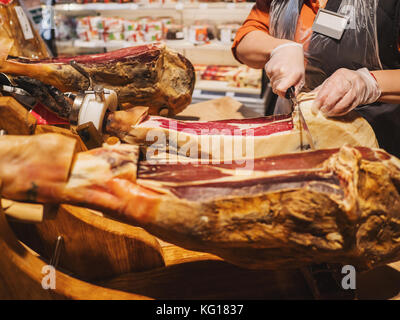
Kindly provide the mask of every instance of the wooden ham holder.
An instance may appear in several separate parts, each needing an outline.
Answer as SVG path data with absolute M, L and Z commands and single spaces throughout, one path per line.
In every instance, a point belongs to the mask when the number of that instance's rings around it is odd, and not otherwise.
M 0 289 L 0 298 L 17 299 L 143 299 L 149 298 L 174 299 L 313 299 L 312 293 L 299 270 L 259 271 L 244 270 L 226 263 L 216 256 L 204 253 L 189 251 L 161 241 L 142 229 L 119 222 L 104 216 L 98 212 L 69 205 L 55 206 L 24 204 L 4 200 L 0 209 Z M 86 149 L 79 136 L 66 129 L 50 126 L 36 126 L 29 113 L 11 98 L 0 97 L 0 111 L 16 121 L 0 121 L 0 129 L 4 129 L 10 134 L 28 134 L 50 132 L 55 132 L 73 137 L 78 140 L 78 152 Z M 400 264 L 373 270 L 373 276 L 364 275 L 358 282 L 359 297 L 392 298 L 399 292 Z M 201 120 L 215 120 L 225 118 L 243 118 L 243 112 L 248 113 L 241 104 L 231 98 L 224 98 L 189 107 L 181 116 L 197 118 Z M 55 290 L 43 290 L 41 283 L 43 276 L 42 270 L 54 256 L 56 241 L 61 236 L 63 240 L 57 270 L 57 285 Z M 374 285 L 386 282 L 388 290 L 379 292 Z M 29 225 L 20 221 L 30 221 Z
M 60 271 L 56 270 L 56 289 L 50 290 L 43 289 L 42 284 L 43 278 L 46 272 L 43 272 L 48 264 L 40 257 L 31 250 L 19 242 L 14 233 L 10 228 L 3 210 L 0 207 L 0 249 L 1 253 L 0 258 L 0 299 L 147 299 L 146 297 L 116 290 L 109 289 L 91 284 L 74 278 Z

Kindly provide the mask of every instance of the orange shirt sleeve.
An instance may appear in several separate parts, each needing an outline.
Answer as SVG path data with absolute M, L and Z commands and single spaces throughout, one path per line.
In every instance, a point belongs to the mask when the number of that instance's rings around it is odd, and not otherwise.
M 398 41 L 398 49 L 400 53 L 400 36 L 399 34 Z
M 236 49 L 238 45 L 245 35 L 246 35 L 250 32 L 257 30 L 260 30 L 269 33 L 269 11 L 271 0 L 257 0 L 249 15 L 243 24 L 239 29 L 236 34 L 232 47 L 232 52 L 235 58 L 239 61 L 236 56 Z

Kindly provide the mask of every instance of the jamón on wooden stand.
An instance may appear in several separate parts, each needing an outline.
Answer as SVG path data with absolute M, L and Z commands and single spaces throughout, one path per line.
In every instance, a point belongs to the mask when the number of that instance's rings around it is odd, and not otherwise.
M 159 164 L 154 166 L 138 160 L 135 146 L 115 145 L 76 154 L 76 140 L 56 135 L 36 135 L 29 137 L 2 136 L 3 147 L 1 160 L 3 196 L 17 200 L 33 200 L 46 203 L 45 220 L 37 226 L 12 224 L 19 237 L 45 257 L 51 258 L 57 234 L 64 236 L 65 248 L 60 258 L 60 267 L 73 272 L 80 278 L 111 288 L 141 294 L 133 297 L 118 290 L 119 297 L 138 298 L 145 296 L 156 298 L 183 297 L 165 285 L 150 285 L 151 279 L 175 276 L 190 278 L 204 267 L 226 275 L 212 293 L 200 285 L 197 292 L 200 297 L 228 297 L 223 287 L 239 277 L 248 284 L 237 281 L 231 294 L 243 298 L 272 297 L 312 297 L 297 269 L 282 272 L 285 267 L 297 267 L 309 263 L 332 262 L 352 263 L 365 269 L 398 260 L 398 196 L 397 192 L 398 160 L 378 149 L 344 147 L 339 150 L 309 152 L 302 154 L 276 156 L 255 161 L 255 176 L 241 177 L 231 173 L 234 167 L 191 164 Z M 251 287 L 259 284 L 260 275 L 270 288 L 278 276 L 293 284 L 285 289 L 275 284 L 273 290 L 255 294 Z M 61 202 L 99 209 L 108 216 L 68 205 L 49 209 L 49 204 Z M 159 241 L 139 227 L 143 227 L 154 235 L 185 248 L 209 252 L 218 256 L 181 249 Z M 277 269 L 281 271 L 245 271 L 244 268 Z M 15 159 L 13 169 L 3 164 L 10 157 Z M 114 220 L 115 218 L 139 226 L 135 227 Z M 242 267 L 228 266 L 221 258 Z M 107 262 L 109 268 L 93 267 Z M 63 297 L 78 298 L 80 294 L 68 296 L 61 292 Z M 198 181 L 193 181 L 193 172 L 197 172 Z M 84 171 L 94 166 L 98 171 Z M 106 290 L 99 297 L 108 298 Z M 83 178 L 89 173 L 93 174 L 90 179 Z M 375 192 L 384 184 L 383 192 Z M 27 168 L 48 168 L 32 171 Z M 50 156 L 58 153 L 61 157 Z
M 38 124 L 27 110 L 10 97 L 0 97 L 0 128 L 9 134 L 0 138 L 0 177 L 3 199 L 0 217 L 0 298 L 78 299 L 217 298 L 312 298 L 312 292 L 297 268 L 314 263 L 343 263 L 378 272 L 380 282 L 387 281 L 389 291 L 397 289 L 386 264 L 400 259 L 399 160 L 377 148 L 375 136 L 366 122 L 354 115 L 336 122 L 312 116 L 305 105 L 306 116 L 320 151 L 298 153 L 300 130 L 291 116 L 245 120 L 228 120 L 242 107 L 230 99 L 199 106 L 189 106 L 197 115 L 212 114 L 217 106 L 224 105 L 225 115 L 210 120 L 224 120 L 213 122 L 176 122 L 175 133 L 159 123 L 172 121 L 157 117 L 160 113 L 172 116 L 182 111 L 190 102 L 194 84 L 194 71 L 189 61 L 161 45 L 142 46 L 99 55 L 64 59 L 49 59 L 44 50 L 37 60 L 32 60 L 35 49 L 27 46 L 27 53 L 21 54 L 22 45 L 0 35 L 0 72 L 6 73 L 33 95 L 42 86 L 52 86 L 55 102 L 62 96 L 61 92 L 86 90 L 89 86 L 88 75 L 99 84 L 118 93 L 122 110 L 110 115 L 103 138 L 113 134 L 128 144 L 106 144 L 90 151 L 73 129 Z M 170 163 L 161 158 L 156 163 L 140 159 L 137 143 L 147 148 L 142 138 L 149 129 L 188 139 L 203 152 L 195 129 L 188 135 L 178 128 L 217 126 L 233 129 L 250 126 L 260 134 L 256 138 L 258 152 L 252 159 L 254 167 L 248 175 L 240 175 L 235 164 L 202 165 L 182 154 L 185 163 Z M 56 265 L 56 290 L 42 289 L 43 268 L 50 263 Z M 63 118 L 69 113 L 68 104 L 48 104 L 48 108 Z M 246 138 L 227 135 L 228 139 L 246 144 Z M 368 297 L 361 278 L 359 296 Z M 371 282 L 367 275 L 363 281 L 366 288 Z M 221 150 L 211 150 L 211 158 Z M 20 223 L 25 219 L 35 224 Z M 73 67 L 73 61 L 83 72 Z M 128 109 L 138 105 L 145 108 Z M 180 148 L 178 139 L 173 143 Z

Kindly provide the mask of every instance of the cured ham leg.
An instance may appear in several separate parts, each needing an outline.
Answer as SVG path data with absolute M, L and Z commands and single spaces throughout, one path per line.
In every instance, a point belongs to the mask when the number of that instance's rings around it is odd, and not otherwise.
M 93 83 L 118 92 L 119 102 L 124 103 L 129 102 L 130 105 L 148 105 L 150 114 L 158 114 L 161 109 L 168 107 L 170 116 L 179 113 L 190 103 L 195 81 L 194 69 L 191 63 L 180 54 L 170 51 L 162 45 L 155 44 L 127 48 L 103 54 L 90 55 L 67 58 L 40 60 L 31 60 L 20 58 L 11 58 L 4 60 L 7 55 L 3 53 L 11 48 L 4 43 L 0 49 L 0 72 L 17 76 L 25 76 L 39 80 L 44 83 L 55 87 L 63 92 L 73 92 L 85 90 L 89 87 L 89 80 L 70 65 L 71 61 L 75 61 L 79 67 L 93 79 Z
M 110 133 L 117 136 L 126 143 L 150 146 L 157 142 L 159 149 L 162 144 L 177 148 L 178 153 L 184 156 L 198 158 L 211 158 L 226 161 L 246 158 L 251 159 L 273 155 L 297 152 L 301 151 L 302 131 L 296 115 L 282 115 L 249 119 L 237 120 L 207 121 L 179 121 L 157 116 L 149 116 L 146 107 L 137 107 L 129 110 L 113 112 L 108 118 L 106 130 Z M 313 138 L 316 149 L 338 148 L 346 144 L 353 146 L 378 147 L 375 135 L 367 121 L 354 112 L 340 119 L 327 119 L 321 114 L 313 115 L 311 111 L 312 96 L 304 95 L 299 98 L 301 108 Z
M 49 151 L 54 151 L 48 142 L 57 139 L 53 134 L 26 138 L 0 137 L 0 144 L 8 148 L 9 157 L 4 160 L 5 152 L 0 159 L 0 177 L 3 181 L 3 194 L 11 199 L 34 200 L 31 190 L 35 186 L 35 200 L 43 202 L 65 202 L 103 210 L 114 217 L 145 228 L 156 236 L 185 248 L 213 253 L 235 264 L 248 268 L 290 268 L 313 263 L 338 263 L 351 264 L 359 268 L 370 268 L 400 260 L 400 161 L 381 150 L 360 147 L 356 148 L 345 146 L 341 148 L 255 159 L 254 170 L 238 176 L 236 164 L 203 165 L 192 162 L 172 164 L 162 163 L 137 162 L 138 146 L 122 145 L 107 146 L 76 155 L 69 177 L 64 176 L 71 165 L 66 161 L 55 161 L 53 155 L 45 150 L 49 144 Z M 20 153 L 24 139 L 29 139 L 31 147 Z M 9 176 L 19 168 L 18 180 L 12 180 Z M 31 172 L 29 164 L 35 164 L 35 172 Z M 41 150 L 34 149 L 39 143 L 43 146 Z M 48 169 L 58 167 L 51 173 Z

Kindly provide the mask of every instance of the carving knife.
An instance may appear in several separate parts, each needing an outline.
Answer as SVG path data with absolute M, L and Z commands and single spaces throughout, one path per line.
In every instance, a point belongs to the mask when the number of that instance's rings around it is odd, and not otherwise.
M 301 131 L 301 150 L 303 151 L 311 148 L 311 150 L 316 150 L 311 133 L 310 132 L 305 119 L 303 115 L 295 94 L 295 87 L 293 86 L 287 90 L 286 94 L 286 98 L 291 100 L 293 104 L 292 107 L 292 113 L 296 111 L 299 116 L 300 125 Z M 304 137 L 306 138 L 307 144 L 303 141 Z

